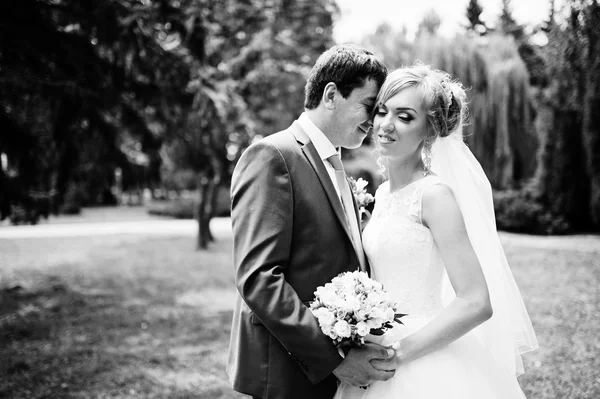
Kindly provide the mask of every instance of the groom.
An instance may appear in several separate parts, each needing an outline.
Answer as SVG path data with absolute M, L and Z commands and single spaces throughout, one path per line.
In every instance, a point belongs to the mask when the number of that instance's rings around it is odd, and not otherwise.
M 241 157 L 233 173 L 231 190 L 234 243 L 235 280 L 239 293 L 234 313 L 227 371 L 234 389 L 257 398 L 298 399 L 332 398 L 337 388 L 337 380 L 354 385 L 367 385 L 376 380 L 387 380 L 393 376 L 393 371 L 381 371 L 372 367 L 370 359 L 389 359 L 394 352 L 374 344 L 352 349 L 342 358 L 330 339 L 321 330 L 316 319 L 307 306 L 314 297 L 314 291 L 340 273 L 360 269 L 368 271 L 359 233 L 357 214 L 339 158 L 339 147 L 356 148 L 361 145 L 370 127 L 370 118 L 377 93 L 387 74 L 385 66 L 369 52 L 351 45 L 340 45 L 332 48 L 321 55 L 310 73 L 305 89 L 305 111 L 288 129 L 270 136 L 250 146 Z

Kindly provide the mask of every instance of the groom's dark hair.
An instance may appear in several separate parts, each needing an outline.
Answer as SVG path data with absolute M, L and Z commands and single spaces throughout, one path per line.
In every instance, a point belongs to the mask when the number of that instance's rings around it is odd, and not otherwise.
M 310 73 L 305 86 L 305 97 L 304 108 L 309 109 L 317 108 L 321 100 L 326 85 L 331 82 L 335 83 L 342 96 L 346 99 L 355 88 L 362 87 L 367 79 L 373 79 L 380 88 L 387 75 L 387 67 L 370 52 L 355 45 L 346 44 L 334 46 L 320 55 Z

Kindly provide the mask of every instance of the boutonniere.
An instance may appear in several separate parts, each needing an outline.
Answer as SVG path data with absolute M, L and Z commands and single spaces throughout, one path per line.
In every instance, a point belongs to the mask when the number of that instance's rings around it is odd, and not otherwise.
M 362 223 L 362 218 L 363 214 L 370 214 L 366 209 L 367 206 L 374 201 L 374 197 L 366 191 L 366 187 L 369 182 L 361 178 L 355 179 L 349 176 L 348 180 L 353 194 L 358 206 L 359 212 L 359 219 Z

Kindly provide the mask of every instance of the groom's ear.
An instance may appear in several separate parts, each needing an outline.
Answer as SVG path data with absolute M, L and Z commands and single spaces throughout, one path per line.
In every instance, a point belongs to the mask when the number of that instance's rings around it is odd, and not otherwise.
M 323 94 L 322 101 L 325 106 L 325 108 L 331 110 L 335 109 L 335 99 L 336 95 L 338 95 L 336 83 L 330 82 L 325 87 Z

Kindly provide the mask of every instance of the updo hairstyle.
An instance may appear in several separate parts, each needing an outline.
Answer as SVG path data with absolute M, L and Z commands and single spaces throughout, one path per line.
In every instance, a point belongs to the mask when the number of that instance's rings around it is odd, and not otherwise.
M 376 102 L 377 106 L 383 105 L 400 91 L 409 87 L 417 87 L 421 95 L 423 108 L 427 114 L 427 130 L 424 138 L 432 142 L 438 137 L 446 137 L 458 129 L 466 118 L 467 112 L 465 90 L 460 82 L 452 78 L 450 74 L 440 70 L 434 69 L 427 65 L 417 64 L 409 67 L 403 67 L 395 70 L 388 75 L 379 92 Z

